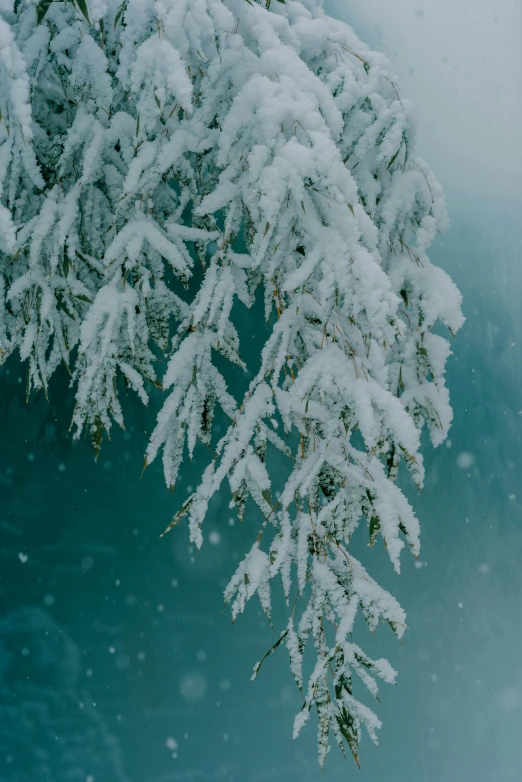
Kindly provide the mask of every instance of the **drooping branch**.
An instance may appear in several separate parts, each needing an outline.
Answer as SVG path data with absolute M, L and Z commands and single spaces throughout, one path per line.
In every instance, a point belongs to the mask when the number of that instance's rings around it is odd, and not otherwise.
M 395 480 L 402 463 L 420 488 L 424 479 L 420 437 L 425 424 L 435 446 L 444 440 L 452 417 L 443 377 L 450 345 L 431 330 L 440 321 L 453 335 L 461 325 L 460 295 L 445 273 L 431 264 L 426 251 L 447 222 L 443 193 L 426 164 L 416 156 L 410 105 L 401 96 L 384 57 L 365 49 L 349 27 L 325 15 L 313 0 L 288 4 L 233 0 L 68 3 L 41 1 L 37 7 L 18 4 L 0 18 L 0 124 L 0 361 L 16 352 L 28 365 L 28 392 L 47 388 L 54 371 L 64 363 L 75 391 L 74 432 L 89 431 L 97 454 L 113 421 L 123 425 L 120 396 L 123 383 L 146 405 L 151 383 L 167 392 L 146 452 L 146 465 L 161 454 L 167 486 L 174 487 L 182 461 L 202 441 L 213 454 L 197 488 L 174 517 L 173 526 L 188 516 L 192 540 L 201 546 L 208 503 L 227 481 L 240 518 L 254 504 L 262 515 L 261 527 L 224 593 L 235 617 L 256 593 L 269 616 L 271 582 L 279 576 L 292 614 L 270 651 L 285 644 L 304 705 L 293 726 L 297 736 L 314 706 L 318 714 L 320 763 L 324 763 L 331 735 L 357 759 L 362 725 L 375 741 L 379 719 L 352 694 L 354 673 L 375 696 L 378 679 L 392 683 L 396 674 L 385 660 L 372 661 L 350 638 L 359 609 L 372 632 L 382 618 L 400 638 L 405 628 L 405 612 L 350 553 L 350 541 L 358 528 L 372 547 L 381 536 L 396 571 L 405 543 L 418 556 L 420 525 Z M 236 303 L 250 308 L 261 292 L 270 332 L 246 396 L 226 387 L 222 358 L 244 371 L 255 363 L 242 346 Z M 306 682 L 301 658 L 310 638 L 318 659 Z M 230 423 L 218 443 L 212 429 L 216 406 Z M 273 484 L 274 465 L 287 458 L 287 477 Z M 164 377 L 156 376 L 158 354 L 168 360 Z

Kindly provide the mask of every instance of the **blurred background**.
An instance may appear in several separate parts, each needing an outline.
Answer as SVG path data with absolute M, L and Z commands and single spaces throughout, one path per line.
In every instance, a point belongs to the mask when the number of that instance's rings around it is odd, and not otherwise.
M 522 763 L 522 381 L 522 159 L 519 148 L 522 126 L 522 6 L 518 0 L 397 0 L 330 0 L 327 10 L 353 25 L 360 38 L 389 56 L 404 95 L 417 105 L 419 152 L 429 161 L 445 188 L 453 225 L 432 251 L 432 260 L 447 270 L 462 290 L 467 321 L 454 344 L 448 375 L 455 418 L 449 441 L 435 452 L 427 450 L 427 481 L 422 497 L 406 487 L 422 523 L 422 556 L 417 563 L 404 554 L 402 577 L 396 578 L 383 552 L 372 551 L 372 571 L 396 595 L 408 613 L 409 628 L 402 645 L 383 627 L 374 639 L 361 626 L 359 639 L 370 655 L 387 656 L 399 673 L 398 688 L 382 688 L 377 711 L 384 723 L 378 749 L 363 738 L 360 770 L 333 748 L 322 776 L 316 761 L 316 731 L 311 723 L 296 742 L 291 740 L 292 718 L 301 705 L 283 650 L 267 659 L 256 683 L 249 682 L 252 668 L 277 637 L 253 602 L 233 626 L 222 599 L 223 588 L 256 531 L 247 521 L 240 527 L 228 510 L 226 498 L 215 503 L 207 522 L 207 540 L 199 553 L 190 548 L 186 530 L 180 528 L 161 540 L 158 536 L 198 478 L 199 463 L 186 464 L 174 496 L 165 490 L 159 464 L 151 466 L 139 481 L 146 439 L 154 414 L 129 405 L 126 432 L 115 431 L 95 464 L 89 443 L 73 445 L 67 433 L 72 412 L 65 377 L 57 378 L 49 403 L 37 396 L 26 405 L 24 371 L 12 360 L 0 378 L 0 782 L 260 782 L 264 780 L 306 782 L 357 779 L 370 782 L 520 782 Z

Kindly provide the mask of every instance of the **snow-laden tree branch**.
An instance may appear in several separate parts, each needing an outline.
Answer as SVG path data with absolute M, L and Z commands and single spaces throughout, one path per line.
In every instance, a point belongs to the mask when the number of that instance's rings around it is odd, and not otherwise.
M 318 715 L 319 759 L 324 763 L 331 734 L 357 758 L 362 725 L 376 741 L 377 717 L 353 695 L 354 675 L 376 696 L 378 679 L 393 683 L 396 674 L 385 660 L 372 661 L 351 637 L 359 610 L 373 631 L 382 618 L 400 638 L 405 628 L 405 612 L 350 553 L 350 540 L 358 527 L 371 546 L 381 536 L 397 572 L 405 541 L 415 556 L 419 551 L 419 524 L 396 479 L 401 461 L 421 488 L 424 474 L 419 438 L 426 424 L 434 446 L 444 441 L 452 416 L 444 380 L 449 343 L 431 330 L 440 321 L 453 335 L 461 325 L 460 294 L 445 273 L 431 264 L 426 253 L 436 234 L 448 226 L 443 193 L 426 164 L 415 155 L 411 107 L 400 95 L 383 56 L 367 50 L 348 26 L 325 15 L 316 0 L 123 0 L 23 3 L 0 0 L 0 353 L 3 361 L 16 350 L 28 366 L 28 389 L 46 389 L 56 368 L 64 363 L 75 391 L 74 436 L 88 429 L 97 453 L 113 419 L 122 426 L 120 375 L 145 404 L 152 383 L 167 391 L 145 458 L 149 464 L 161 453 L 167 485 L 173 488 L 185 453 L 191 455 L 199 439 L 215 454 L 172 524 L 188 515 L 192 540 L 200 547 L 209 502 L 227 480 L 239 514 L 257 504 L 265 521 L 224 593 L 235 617 L 256 593 L 269 616 L 271 581 L 280 576 L 291 615 L 275 646 L 285 644 L 304 705 L 293 725 L 297 736 L 314 706 Z M 249 308 L 261 291 L 271 331 L 245 398 L 235 398 L 214 358 L 218 355 L 242 368 L 254 361 L 241 348 L 235 315 L 237 301 Z M 272 491 L 273 446 L 288 460 L 288 478 Z M 230 421 L 218 443 L 211 434 L 216 404 Z M 317 661 L 305 681 L 303 651 L 311 640 Z M 165 376 L 155 377 L 155 358 L 169 357 Z M 202 267 L 200 287 L 192 296 L 195 265 Z

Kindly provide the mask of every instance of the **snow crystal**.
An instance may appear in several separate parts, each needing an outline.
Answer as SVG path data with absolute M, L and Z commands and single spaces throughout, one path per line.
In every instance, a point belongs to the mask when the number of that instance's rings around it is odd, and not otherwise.
M 216 546 L 221 542 L 221 534 L 216 530 L 212 530 L 209 534 L 209 541 L 211 545 Z
M 126 670 L 130 667 L 131 661 L 129 656 L 125 654 L 121 654 L 116 658 L 115 663 L 117 668 L 122 671 Z
M 461 452 L 457 458 L 457 464 L 460 469 L 469 469 L 474 463 L 475 459 L 474 455 L 468 452 Z
M 187 702 L 198 702 L 204 698 L 207 688 L 207 682 L 205 677 L 200 673 L 196 671 L 191 671 L 182 675 L 179 684 L 179 689 L 182 696 Z
M 93 567 L 94 563 L 94 559 L 90 556 L 85 556 L 81 561 L 81 569 L 84 571 L 88 571 Z

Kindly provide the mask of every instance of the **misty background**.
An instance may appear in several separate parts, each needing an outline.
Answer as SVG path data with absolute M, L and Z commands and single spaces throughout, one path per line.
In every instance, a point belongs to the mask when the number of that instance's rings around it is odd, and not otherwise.
M 433 261 L 448 271 L 463 292 L 466 321 L 453 346 L 448 375 L 455 417 L 448 444 L 426 454 L 427 480 L 422 497 L 406 486 L 422 525 L 422 554 L 417 564 L 404 553 L 402 577 L 396 578 L 383 551 L 372 551 L 373 570 L 407 610 L 409 628 L 401 646 L 387 629 L 361 636 L 369 654 L 388 657 L 399 673 L 398 687 L 382 687 L 377 711 L 383 722 L 378 749 L 365 736 L 361 750 L 362 772 L 333 747 L 322 777 L 316 759 L 316 729 L 311 723 L 295 743 L 291 738 L 292 719 L 301 704 L 283 651 L 268 658 L 255 683 L 249 681 L 253 665 L 277 638 L 254 602 L 232 627 L 221 592 L 252 537 L 252 528 L 231 523 L 226 497 L 216 503 L 207 523 L 207 540 L 201 552 L 191 551 L 185 529 L 159 540 L 158 536 L 200 472 L 197 464 L 187 464 L 174 496 L 165 490 L 159 464 L 151 466 L 140 481 L 146 432 L 151 430 L 153 415 L 133 405 L 126 413 L 127 433 L 114 431 L 95 466 L 89 443 L 73 445 L 68 435 L 71 412 L 65 377 L 57 379 L 49 403 L 38 396 L 26 406 L 24 372 L 13 360 L 0 375 L 2 422 L 0 429 L 0 782 L 262 782 L 341 782 L 519 782 L 522 765 L 522 437 L 522 193 L 522 158 L 519 149 L 522 127 L 522 7 L 517 0 L 397 0 L 330 0 L 327 10 L 353 25 L 360 38 L 389 57 L 403 96 L 416 103 L 419 153 L 429 162 L 445 188 L 453 226 L 430 253 Z

